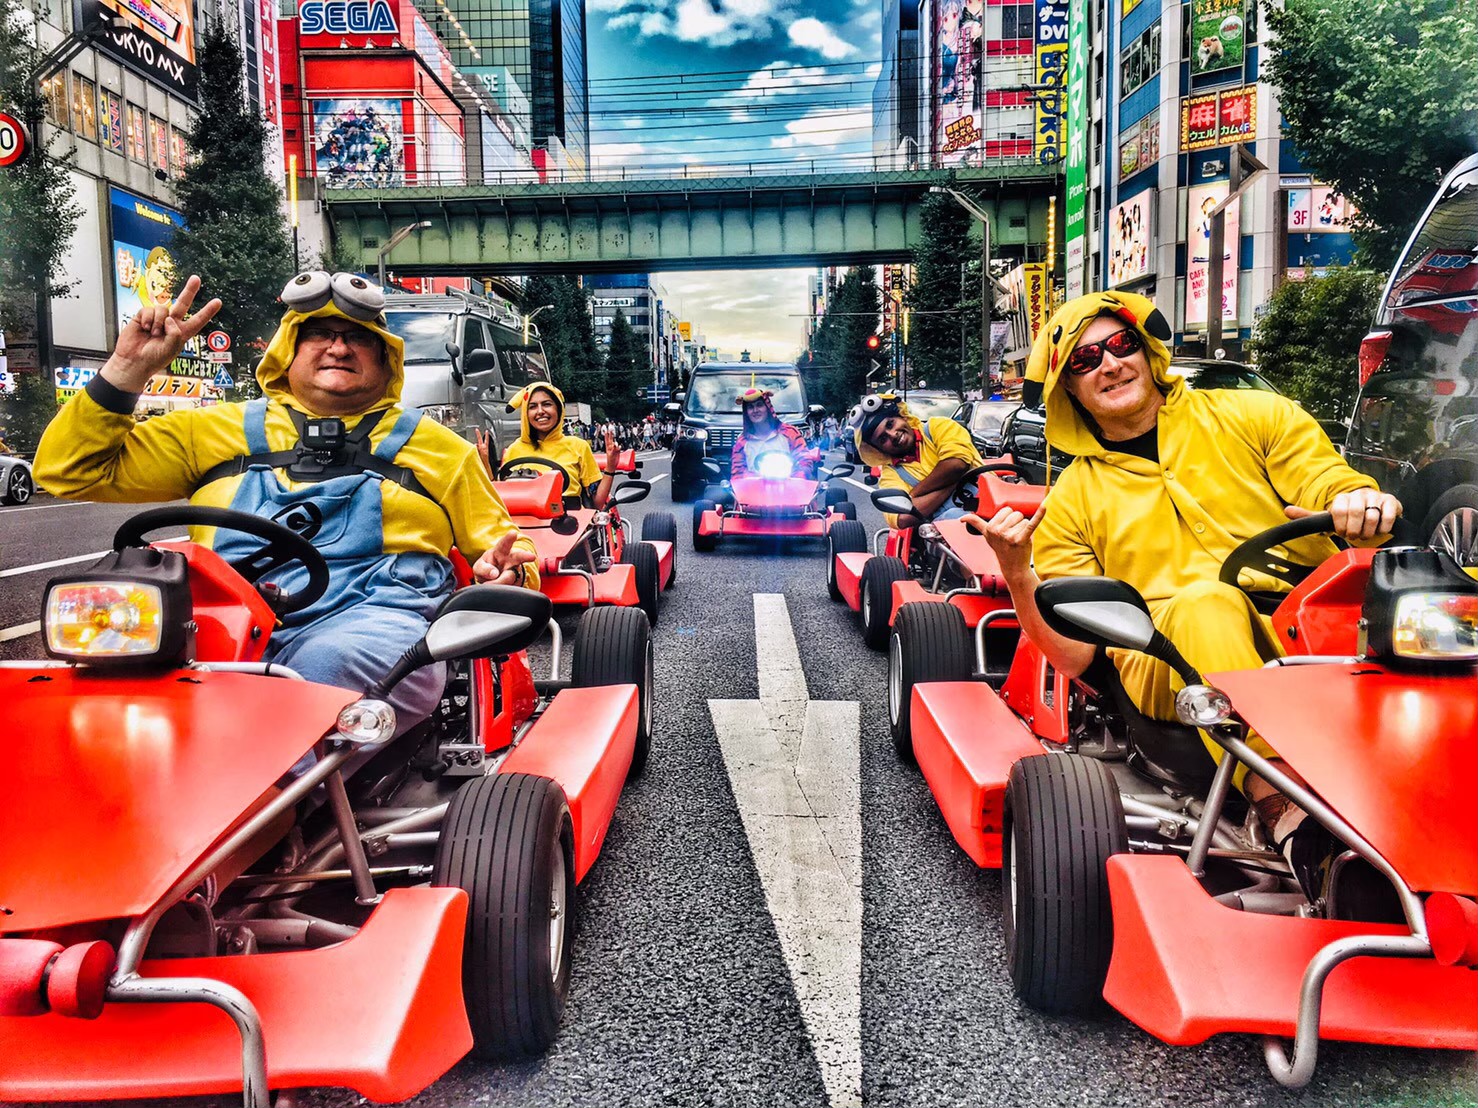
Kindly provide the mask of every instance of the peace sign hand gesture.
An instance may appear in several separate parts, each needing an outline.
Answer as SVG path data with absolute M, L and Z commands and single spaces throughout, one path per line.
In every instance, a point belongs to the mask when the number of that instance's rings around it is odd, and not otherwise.
M 122 330 L 112 355 L 100 373 L 108 382 L 126 393 L 139 393 L 153 375 L 167 368 L 179 354 L 186 342 L 198 335 L 222 307 L 221 299 L 212 299 L 190 318 L 185 319 L 200 287 L 200 279 L 193 274 L 186 282 L 172 306 L 144 305 Z

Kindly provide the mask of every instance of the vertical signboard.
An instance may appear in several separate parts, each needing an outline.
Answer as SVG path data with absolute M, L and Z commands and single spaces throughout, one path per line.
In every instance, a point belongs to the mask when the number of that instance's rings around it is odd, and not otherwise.
M 264 121 L 275 126 L 279 121 L 279 104 L 281 96 L 277 56 L 277 24 L 275 0 L 257 0 L 258 38 L 260 46 L 260 76 L 262 92 Z
M 1070 299 L 1084 293 L 1084 269 L 1086 257 L 1086 180 L 1088 83 L 1087 66 L 1088 33 L 1086 0 L 1069 0 L 1069 26 L 1066 137 L 1066 198 L 1064 228 L 1066 273 L 1066 294 Z
M 95 39 L 96 47 L 124 65 L 183 98 L 195 101 L 198 82 L 195 49 L 193 0 L 73 0 L 74 28 L 92 27 L 116 16 L 118 23 Z
M 1034 142 L 1036 159 L 1040 164 L 1055 164 L 1063 160 L 1064 97 L 1067 77 L 1069 14 L 1067 0 L 1036 0 L 1034 43 L 1036 101 Z
M 1209 212 L 1229 195 L 1229 182 L 1223 180 L 1190 188 L 1188 192 L 1187 237 L 1188 264 L 1185 299 L 1185 326 L 1188 330 L 1206 325 L 1208 318 L 1208 288 L 1211 226 Z M 1233 323 L 1237 322 L 1237 284 L 1240 235 L 1239 226 L 1239 203 L 1233 203 L 1225 211 L 1222 302 L 1223 322 Z
M 1156 194 L 1154 190 L 1148 190 L 1114 207 L 1109 216 L 1108 286 L 1112 288 L 1132 283 L 1149 276 L 1153 271 L 1151 247 L 1152 243 L 1153 203 Z
M 1245 22 L 1243 12 L 1244 0 L 1191 0 L 1191 71 L 1196 75 L 1242 66 L 1245 52 Z
M 175 211 L 115 187 L 109 187 L 115 293 L 120 329 L 130 321 L 143 304 L 168 305 L 172 300 L 175 275 L 170 249 L 176 228 L 184 222 Z
M 1021 266 L 1023 297 L 1029 334 L 1028 343 L 1033 342 L 1045 324 L 1048 314 L 1046 268 L 1042 263 L 1030 263 Z
M 941 165 L 957 165 L 980 159 L 983 144 L 982 125 L 982 48 L 981 5 L 973 0 L 938 0 L 936 9 L 934 94 L 937 126 L 934 142 Z

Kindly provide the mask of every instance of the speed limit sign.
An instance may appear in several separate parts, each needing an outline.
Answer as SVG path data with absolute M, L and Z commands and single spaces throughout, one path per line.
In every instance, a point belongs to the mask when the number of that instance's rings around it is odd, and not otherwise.
M 29 137 L 26 130 L 20 121 L 10 114 L 0 112 L 0 167 L 7 167 L 21 161 L 26 154 L 29 144 Z

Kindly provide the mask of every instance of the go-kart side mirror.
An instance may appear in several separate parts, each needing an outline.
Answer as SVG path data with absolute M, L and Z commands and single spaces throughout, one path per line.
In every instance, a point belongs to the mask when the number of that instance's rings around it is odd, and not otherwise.
M 875 490 L 871 495 L 873 505 L 885 513 L 896 515 L 900 515 L 912 513 L 914 508 L 913 502 L 907 493 L 897 489 L 888 488 Z
M 1052 630 L 1067 638 L 1097 646 L 1125 648 L 1142 652 L 1166 662 L 1189 684 L 1201 684 L 1200 677 L 1168 639 L 1155 628 L 1147 604 L 1137 590 L 1123 581 L 1105 577 L 1065 577 L 1043 582 L 1035 590 L 1035 600 L 1043 619 Z
M 612 491 L 608 503 L 612 505 L 620 505 L 634 503 L 646 498 L 650 494 L 651 486 L 650 482 L 639 480 L 628 480 Z
M 838 479 L 852 475 L 855 471 L 855 466 L 850 463 L 844 462 L 832 467 L 823 470 L 822 473 L 827 480 Z

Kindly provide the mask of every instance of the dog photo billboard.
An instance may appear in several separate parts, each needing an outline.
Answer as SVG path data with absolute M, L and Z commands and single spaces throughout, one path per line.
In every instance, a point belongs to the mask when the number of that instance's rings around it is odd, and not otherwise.
M 1244 57 L 1245 35 L 1244 0 L 1192 0 L 1191 53 L 1192 74 L 1197 75 L 1242 66 Z

